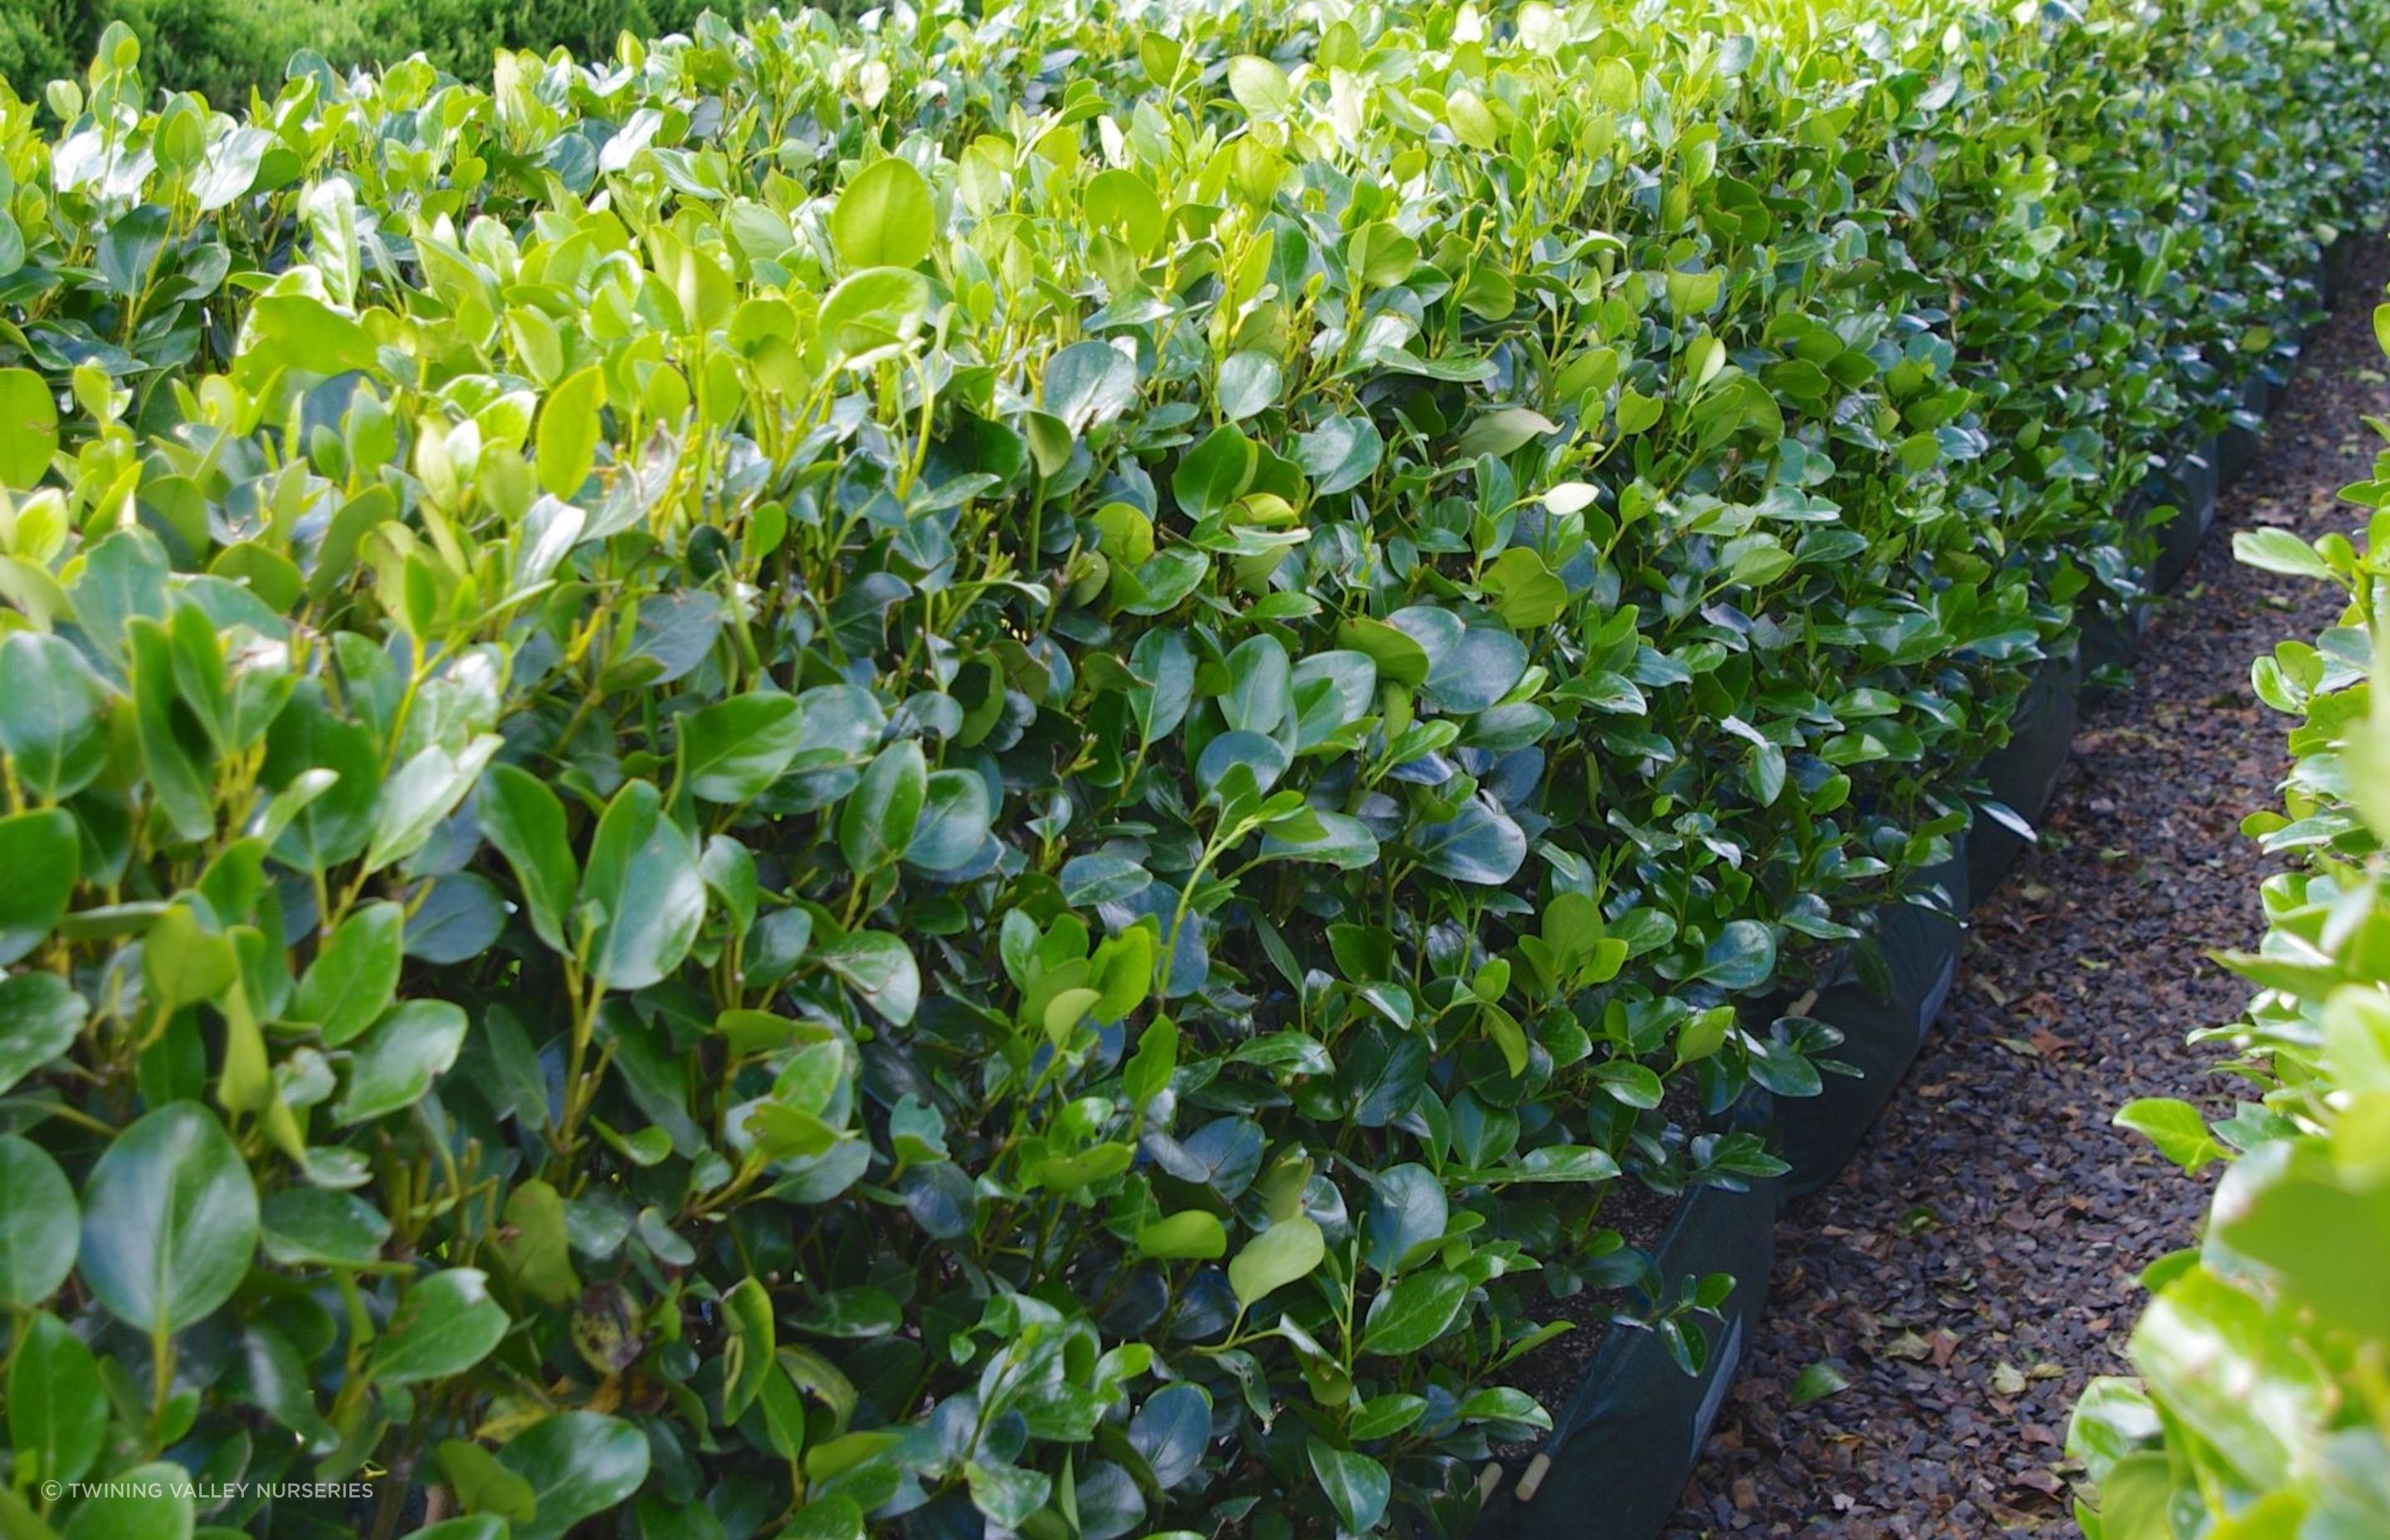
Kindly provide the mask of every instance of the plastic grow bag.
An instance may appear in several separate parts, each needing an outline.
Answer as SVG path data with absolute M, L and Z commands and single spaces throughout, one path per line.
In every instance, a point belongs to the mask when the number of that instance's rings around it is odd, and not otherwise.
M 2152 616 L 2151 601 L 2145 597 L 2085 606 L 2077 610 L 2083 674 L 2088 681 L 2104 669 L 2128 667 L 2136 659 Z M 2138 561 L 2132 573 L 2135 584 L 2146 589 L 2153 575 L 2149 568 L 2138 564 L 2141 535 L 2152 533 L 2149 523 L 2156 508 L 2170 502 L 2172 482 L 2167 473 L 2151 474 L 2125 503 L 2120 519 L 2134 537 L 2130 553 Z
M 1739 1193 L 1703 1187 L 1688 1194 L 1656 1247 L 1660 1272 L 1672 1283 L 1688 1275 L 1730 1274 L 1737 1281 L 1718 1320 L 1704 1320 L 1710 1353 L 1699 1374 L 1686 1376 L 1656 1332 L 1613 1326 L 1592 1359 L 1586 1380 L 1542 1447 L 1549 1463 L 1532 1499 L 1521 1501 L 1516 1490 L 1523 1469 L 1505 1468 L 1474 1528 L 1475 1540 L 1654 1540 L 1676 1510 L 1697 1457 L 1759 1326 L 1772 1267 L 1778 1192 L 1772 1181 Z
M 2324 279 L 2322 287 L 2327 307 L 2333 306 L 2345 291 L 2358 244 L 2358 231 L 2344 230 L 2324 251 L 2323 263 Z
M 2218 484 L 2216 440 L 2198 443 L 2177 459 L 2165 475 L 2165 500 L 2176 507 L 2176 516 L 2158 529 L 2158 549 L 2152 575 L 2152 586 L 2161 591 L 2171 589 L 2190 569 L 2215 519 Z
M 1878 910 L 1876 938 L 1888 977 L 1882 994 L 1869 987 L 1848 963 L 1802 1013 L 1839 1029 L 1844 1040 L 1831 1057 L 1860 1071 L 1857 1076 L 1828 1074 L 1818 1097 L 1773 1098 L 1780 1156 L 1793 1168 L 1782 1180 L 1786 1199 L 1807 1196 L 1839 1174 L 1895 1094 L 1947 997 L 1960 957 L 1969 901 L 1968 864 L 1962 835 L 1951 859 L 1923 873 L 1917 897 L 1932 900 L 1934 907 L 1905 900 Z
M 2088 681 L 2103 669 L 2129 667 L 2138 657 L 2151 617 L 2151 607 L 2146 599 L 2081 610 L 2079 648 L 2085 678 Z
M 1972 903 L 1988 896 L 2032 840 L 2013 820 L 2030 826 L 2039 821 L 2049 805 L 2067 758 L 2077 717 L 2081 675 L 2078 657 L 2046 660 L 2036 673 L 2015 710 L 2009 742 L 1985 759 L 1980 770 L 1990 797 L 2014 819 L 1980 806 L 1968 838 L 1968 894 Z
M 2238 420 L 2226 428 L 2217 442 L 2217 467 L 2221 483 L 2233 483 L 2255 461 L 2262 432 L 2262 426 L 2245 426 Z M 2238 416 L 2261 425 L 2272 403 L 2272 380 L 2262 367 L 2253 370 L 2242 382 Z

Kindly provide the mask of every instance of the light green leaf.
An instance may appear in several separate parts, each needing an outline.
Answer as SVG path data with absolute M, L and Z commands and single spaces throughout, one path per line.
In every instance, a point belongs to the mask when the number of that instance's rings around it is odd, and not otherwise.
M 1227 67 L 1228 86 L 1237 102 L 1254 117 L 1271 117 L 1283 112 L 1292 100 L 1292 88 L 1285 72 L 1269 60 L 1251 54 L 1232 57 Z
M 1248 1242 L 1228 1265 L 1230 1287 L 1241 1307 L 1247 1309 L 1280 1287 L 1305 1277 L 1317 1268 L 1325 1257 L 1325 1239 L 1317 1224 L 1306 1216 L 1299 1214 L 1276 1223 Z
M 0 369 L 0 486 L 28 490 L 40 482 L 56 450 L 58 417 L 55 399 L 42 376 L 27 368 Z
M 570 501 L 587 481 L 595 465 L 597 447 L 602 437 L 601 409 L 606 402 L 605 379 L 600 366 L 592 364 L 565 378 L 549 391 L 539 412 L 535 452 L 536 472 L 541 486 L 557 498 Z
M 1168 1260 L 1193 1259 L 1211 1260 L 1226 1254 L 1227 1234 L 1219 1219 L 1208 1212 L 1189 1209 L 1140 1228 L 1135 1239 L 1138 1252 L 1147 1258 Z
M 2114 1117 L 2114 1125 L 2144 1134 L 2165 1156 L 2188 1172 L 2195 1172 L 2226 1155 L 2224 1148 L 2211 1135 L 2204 1120 L 2194 1107 L 2178 1098 L 2138 1098 L 2126 1104 Z
M 2235 558 L 2245 565 L 2285 575 L 2333 581 L 2336 575 L 2310 544 L 2289 530 L 2269 526 L 2236 531 L 2231 545 Z
M 842 262 L 854 269 L 879 267 L 912 268 L 929 253 L 935 230 L 935 206 L 928 185 L 909 162 L 890 155 L 873 162 L 855 176 L 842 192 L 830 221 L 832 239 Z

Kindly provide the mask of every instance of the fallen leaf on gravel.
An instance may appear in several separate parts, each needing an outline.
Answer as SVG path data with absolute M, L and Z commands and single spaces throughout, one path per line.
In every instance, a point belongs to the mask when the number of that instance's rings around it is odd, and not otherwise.
M 2027 1387 L 2025 1376 L 2010 1364 L 2004 1361 L 1996 1366 L 1993 1378 L 1994 1389 L 2001 1394 L 2013 1396 L 2022 1393 Z
M 1904 1331 L 1882 1350 L 1885 1356 L 1921 1363 L 1932 1356 L 1932 1350 L 1924 1340 L 1912 1331 Z
M 1830 1362 L 1818 1362 L 1806 1367 L 1796 1379 L 1790 1391 L 1791 1403 L 1796 1406 L 1808 1405 L 1850 1388 L 1850 1381 L 1841 1369 Z

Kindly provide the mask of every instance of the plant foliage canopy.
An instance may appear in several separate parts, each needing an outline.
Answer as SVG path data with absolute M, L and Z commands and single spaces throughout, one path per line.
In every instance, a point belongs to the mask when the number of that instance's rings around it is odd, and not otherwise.
M 1816 1092 L 1834 1034 L 1767 1004 L 1868 949 L 1872 918 L 1977 815 L 1967 785 L 2031 670 L 2073 649 L 2075 615 L 2133 600 L 2149 531 L 2127 513 L 2152 466 L 2217 429 L 2313 301 L 2318 252 L 2380 194 L 2382 6 L 2256 0 L 1996 6 L 1908 0 L 1554 6 L 897 7 L 848 30 L 812 11 L 619 46 L 610 59 L 500 52 L 486 83 L 413 61 L 344 75 L 309 58 L 245 116 L 144 87 L 136 36 L 111 28 L 82 79 L 0 91 L 0 1238 L 10 1536 L 251 1533 L 789 1537 L 1465 1532 L 1484 1452 L 1549 1425 L 1515 1370 L 1587 1289 L 1698 1363 L 1721 1280 L 1651 1277 L 1604 1200 L 1767 1177 L 1764 1099 Z M 78 1496 L 49 1484 L 164 1469 L 206 1477 L 206 1495 Z

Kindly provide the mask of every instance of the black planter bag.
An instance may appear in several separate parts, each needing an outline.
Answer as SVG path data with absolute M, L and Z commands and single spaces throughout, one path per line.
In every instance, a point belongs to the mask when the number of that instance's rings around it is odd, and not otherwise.
M 1844 1040 L 1831 1057 L 1859 1070 L 1857 1077 L 1829 1073 L 1818 1097 L 1773 1098 L 1780 1155 L 1793 1169 L 1781 1180 L 1787 1200 L 1812 1194 L 1840 1173 L 1894 1096 L 1941 1009 L 1955 976 L 1969 903 L 1967 854 L 1962 834 L 1951 859 L 1921 874 L 1917 897 L 1939 907 L 1906 900 L 1877 910 L 1876 940 L 1888 977 L 1883 993 L 1870 988 L 1848 963 L 1801 1013 L 1839 1029 Z
M 2081 664 L 2078 657 L 2046 660 L 2036 673 L 2012 717 L 2011 741 L 1985 760 L 1980 773 L 1991 799 L 2029 827 L 2038 822 L 2048 809 L 2067 758 L 2078 713 Z M 1967 841 L 1968 868 L 1967 892 L 1972 903 L 1988 896 L 2031 841 L 2031 836 L 1996 812 L 1979 807 Z
M 1730 1274 L 1737 1281 L 1719 1321 L 1703 1320 L 1711 1350 L 1701 1374 L 1687 1377 L 1656 1333 L 1613 1327 L 1593 1359 L 1583 1385 L 1545 1444 L 1550 1464 L 1533 1500 L 1520 1502 L 1514 1491 L 1523 1469 L 1505 1468 L 1472 1532 L 1477 1540 L 1654 1540 L 1673 1515 L 1704 1442 L 1758 1328 L 1772 1266 L 1778 1195 L 1775 1183 L 1761 1183 L 1740 1194 L 1704 1187 L 1689 1193 L 1656 1248 L 1660 1273 L 1672 1283 L 1687 1275 Z
M 2323 263 L 2324 280 L 2323 285 L 2324 302 L 2327 307 L 2333 305 L 2345 291 L 2358 243 L 2358 231 L 2345 230 L 2325 250 Z
M 2165 476 L 2165 498 L 2177 510 L 2174 518 L 2157 529 L 2158 547 L 2151 584 L 2160 592 L 2172 589 L 2190 568 L 2215 519 L 2218 485 L 2216 442 L 2211 440 L 2194 445 L 2170 467 Z
M 2234 483 L 2255 460 L 2262 432 L 2262 424 L 2271 405 L 2274 383 L 2263 366 L 2254 369 L 2242 383 L 2238 417 L 2249 419 L 2255 427 L 2235 421 L 2218 438 L 2218 468 L 2222 484 Z
M 2151 608 L 2147 600 L 2138 600 L 2079 611 L 2080 637 L 2078 646 L 2087 682 L 2106 668 L 2127 668 L 2137 660 L 2151 617 Z

